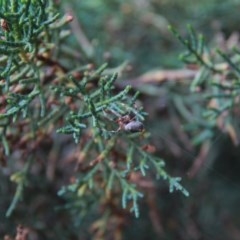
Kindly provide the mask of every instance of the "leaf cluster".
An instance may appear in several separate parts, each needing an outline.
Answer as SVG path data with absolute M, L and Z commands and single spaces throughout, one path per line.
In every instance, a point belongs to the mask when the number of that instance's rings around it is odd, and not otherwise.
M 240 71 L 239 64 L 239 46 L 228 47 L 229 43 L 226 42 L 226 49 L 214 48 L 209 49 L 206 44 L 202 35 L 197 34 L 193 28 L 189 26 L 188 37 L 182 37 L 172 26 L 170 29 L 176 37 L 186 48 L 186 52 L 180 56 L 181 60 L 189 67 L 196 69 L 196 73 L 195 77 L 189 85 L 190 94 L 195 95 L 195 100 L 198 104 L 194 111 L 191 106 L 186 106 L 191 103 L 182 103 L 180 109 L 180 114 L 189 122 L 185 125 L 185 129 L 196 133 L 192 143 L 197 145 L 201 144 L 205 141 L 213 141 L 221 132 L 228 135 L 234 144 L 238 146 L 239 138 L 238 140 L 239 127 L 235 124 L 239 114 L 237 110 L 239 106 L 239 75 Z M 192 120 L 194 117 L 195 121 L 191 123 L 187 120 Z M 200 109 L 196 112 L 196 108 Z

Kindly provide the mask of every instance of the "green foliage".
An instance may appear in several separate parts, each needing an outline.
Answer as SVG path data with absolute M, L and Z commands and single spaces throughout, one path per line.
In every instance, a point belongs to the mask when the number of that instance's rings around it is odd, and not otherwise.
M 18 223 L 30 228 L 17 227 L 16 239 L 26 239 L 25 233 L 29 233 L 29 238 L 50 239 L 170 239 L 231 239 L 238 223 L 239 177 L 239 152 L 238 148 L 239 140 L 239 44 L 236 39 L 237 34 L 229 35 L 237 24 L 237 14 L 239 3 L 232 1 L 220 3 L 215 0 L 196 2 L 187 0 L 181 1 L 134 1 L 104 1 L 100 0 L 84 1 L 10 0 L 0 0 L 0 169 L 0 235 L 12 234 Z M 184 184 L 191 193 L 191 197 L 185 198 L 190 193 L 182 186 L 181 178 L 176 176 L 191 177 Z M 178 39 L 186 51 L 180 56 L 180 62 L 176 57 L 180 47 Z M 158 68 L 141 76 L 135 75 L 154 68 Z M 185 27 L 187 22 L 191 22 L 194 27 Z M 169 69 L 180 65 L 182 69 Z M 169 23 L 175 26 L 167 30 Z M 68 12 L 63 17 L 61 11 Z M 70 23 L 74 19 L 79 21 Z
M 129 97 L 130 86 L 128 86 L 117 94 L 113 94 L 114 87 L 114 83 L 117 77 L 116 74 L 110 75 L 104 75 L 106 64 L 95 71 L 87 73 L 80 82 L 72 77 L 69 78 L 71 88 L 63 86 L 59 89 L 57 86 L 54 90 L 60 97 L 67 96 L 71 96 L 79 107 L 77 112 L 71 111 L 66 119 L 66 125 L 58 130 L 59 133 L 72 134 L 75 141 L 84 147 L 78 162 L 78 176 L 73 184 L 63 188 L 59 193 L 61 196 L 70 194 L 73 202 L 88 201 L 83 197 L 91 195 L 103 199 L 107 193 L 108 198 L 112 198 L 122 192 L 122 208 L 130 208 L 134 212 L 136 217 L 139 217 L 138 200 L 142 195 L 139 190 L 138 184 L 132 179 L 135 175 L 139 177 L 146 177 L 147 171 L 151 169 L 156 172 L 156 177 L 169 181 L 170 187 L 170 191 L 177 190 L 182 191 L 184 195 L 188 196 L 188 192 L 179 184 L 180 178 L 171 178 L 164 169 L 164 164 L 163 160 L 153 156 L 141 148 L 141 143 L 148 136 L 147 132 L 143 132 L 139 128 L 134 134 L 124 129 L 124 124 L 140 121 L 144 121 L 145 112 L 140 108 L 136 107 L 136 93 L 133 97 Z M 124 123 L 123 118 L 131 118 Z M 119 127 L 115 122 L 119 122 Z M 82 210 L 86 213 L 86 208 Z M 131 204 L 127 204 L 130 200 Z
M 79 65 L 70 69 L 64 67 L 58 57 L 67 53 L 61 48 L 68 33 L 64 29 L 64 25 L 71 20 L 71 16 L 59 18 L 59 14 L 51 1 L 13 1 L 1 1 L 1 46 L 0 50 L 1 56 L 0 107 L 1 161 L 2 165 L 9 165 L 10 170 L 8 176 L 17 186 L 12 202 L 6 212 L 6 217 L 11 217 L 18 208 L 19 201 L 24 199 L 24 190 L 28 191 L 28 186 L 37 187 L 31 179 L 36 178 L 33 169 L 41 168 L 38 162 L 41 155 L 49 151 L 56 151 L 48 141 L 54 138 L 56 131 L 60 139 L 63 134 L 72 135 L 76 146 L 70 149 L 66 147 L 67 155 L 72 150 L 76 151 L 75 161 L 76 165 L 75 170 L 69 175 L 64 172 L 71 183 L 61 189 L 58 193 L 60 197 L 65 199 L 66 207 L 70 211 L 78 211 L 80 220 L 91 212 L 92 206 L 105 206 L 108 211 L 112 211 L 113 205 L 117 208 L 122 208 L 134 213 L 137 218 L 140 214 L 139 199 L 143 197 L 145 189 L 141 184 L 146 179 L 161 178 L 169 183 L 170 191 L 178 190 L 186 196 L 190 195 L 180 183 L 181 178 L 170 176 L 164 167 L 164 161 L 151 153 L 150 149 L 154 147 L 149 144 L 149 134 L 143 124 L 146 114 L 138 103 L 138 93 L 132 95 L 130 86 L 120 89 L 115 89 L 115 83 L 118 73 L 108 74 L 112 71 L 104 64 L 96 69 L 93 64 Z M 46 167 L 52 159 L 49 157 L 44 163 Z
M 53 7 L 48 1 L 23 1 L 21 4 L 17 1 L 3 1 L 1 5 L 1 15 L 2 19 L 1 38 L 1 79 L 0 87 L 1 91 L 1 100 L 2 114 L 0 115 L 2 130 L 5 133 L 12 118 L 15 122 L 21 112 L 24 118 L 28 117 L 31 120 L 40 118 L 46 115 L 46 97 L 43 92 L 44 78 L 43 72 L 46 66 L 45 62 L 51 54 L 55 51 L 56 47 L 54 44 L 57 34 L 61 33 L 60 27 L 66 22 L 65 18 L 60 25 L 56 20 L 59 15 Z M 34 99 L 38 99 L 41 108 L 34 109 L 31 105 Z
M 196 101 L 201 102 L 198 119 L 195 120 L 194 123 L 190 122 L 186 125 L 186 129 L 199 129 L 199 134 L 195 134 L 193 141 L 194 144 L 201 144 L 207 140 L 214 140 L 218 136 L 219 132 L 227 133 L 235 145 L 237 145 L 239 141 L 238 136 L 239 129 L 236 125 L 236 119 L 238 115 L 237 109 L 239 105 L 239 78 L 240 68 L 238 67 L 239 61 L 239 53 L 238 46 L 236 46 L 232 49 L 227 49 L 227 52 L 220 49 L 213 49 L 209 50 L 205 44 L 202 34 L 198 36 L 191 26 L 189 26 L 188 38 L 183 38 L 174 28 L 170 27 L 170 29 L 173 33 L 186 48 L 188 51 L 179 57 L 188 65 L 194 66 L 198 71 L 198 73 L 189 86 L 194 95 L 198 95 Z M 184 116 L 188 111 L 186 106 L 182 106 L 185 110 L 181 112 Z M 188 114 L 193 115 L 190 111 Z
M 0 85 L 0 135 L 2 144 L 0 156 L 2 164 L 5 165 L 17 151 L 22 151 L 18 160 L 20 164 L 21 157 L 28 159 L 36 158 L 34 152 L 35 148 L 27 147 L 26 143 L 32 141 L 41 130 L 43 120 L 48 117 L 53 115 L 46 106 L 47 99 L 51 93 L 46 91 L 45 82 L 45 73 L 47 65 L 47 60 L 51 62 L 50 58 L 56 49 L 55 43 L 60 36 L 64 31 L 63 26 L 67 21 L 66 17 L 59 19 L 59 14 L 49 1 L 23 1 L 21 2 L 13 0 L 14 1 L 1 1 L 1 25 L 0 34 L 1 38 L 0 59 L 1 78 Z M 24 161 L 21 163 L 26 166 L 11 175 L 11 180 L 17 184 L 16 192 L 13 200 L 6 214 L 9 217 L 20 199 L 22 199 L 23 191 L 26 186 L 27 176 L 31 165 Z

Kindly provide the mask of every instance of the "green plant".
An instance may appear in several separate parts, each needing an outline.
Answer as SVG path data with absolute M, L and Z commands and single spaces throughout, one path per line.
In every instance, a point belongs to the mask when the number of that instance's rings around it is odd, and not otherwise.
M 48 130 L 42 131 L 43 122 L 51 116 L 52 117 L 54 111 L 48 103 L 52 91 L 46 87 L 48 74 L 45 72 L 53 68 L 52 77 L 56 71 L 61 72 L 63 68 L 51 59 L 57 52 L 57 42 L 65 38 L 67 33 L 64 29 L 63 25 L 69 21 L 66 16 L 59 18 L 59 14 L 54 7 L 52 2 L 46 1 L 11 1 L 0 1 L 1 9 L 0 15 L 1 17 L 1 45 L 0 50 L 1 56 L 0 60 L 1 64 L 0 99 L 0 136 L 1 138 L 0 157 L 2 165 L 9 164 L 12 155 L 19 151 L 19 163 L 27 166 L 12 175 L 11 179 L 18 184 L 17 190 L 12 204 L 7 212 L 7 216 L 10 216 L 16 204 L 22 195 L 22 192 L 27 183 L 26 176 L 30 168 L 29 162 L 22 159 L 33 159 L 38 143 Z M 54 66 L 58 66 L 60 70 L 54 70 Z
M 80 212 L 79 218 L 88 214 L 93 206 L 104 206 L 105 216 L 111 218 L 114 214 L 114 210 L 123 208 L 134 213 L 137 218 L 139 214 L 138 200 L 144 195 L 144 179 L 162 178 L 167 181 L 170 187 L 170 191 L 179 190 L 187 197 L 188 193 L 180 183 L 181 177 L 171 177 L 165 169 L 163 160 L 153 154 L 154 148 L 149 142 L 149 134 L 144 127 L 144 119 L 146 114 L 138 102 L 138 93 L 130 94 L 132 87 L 128 86 L 122 90 L 113 87 L 117 77 L 117 73 L 110 74 L 106 63 L 97 68 L 92 64 L 76 64 L 73 68 L 65 67 L 61 60 L 62 56 L 66 62 L 69 53 L 64 46 L 66 37 L 70 32 L 64 28 L 65 24 L 72 20 L 71 16 L 60 17 L 52 1 L 43 0 L 39 1 L 28 0 L 22 1 L 13 0 L 9 2 L 1 0 L 1 44 L 0 51 L 1 55 L 0 108 L 0 131 L 1 137 L 0 156 L 1 164 L 7 166 L 10 170 L 8 175 L 13 182 L 17 184 L 15 195 L 10 206 L 6 212 L 7 217 L 11 217 L 22 197 L 24 200 L 24 190 L 30 185 L 34 190 L 34 174 L 43 176 L 36 169 L 41 169 L 39 162 L 43 154 L 46 158 L 43 165 L 50 165 L 52 155 L 47 153 L 57 151 L 55 147 L 61 140 L 62 134 L 72 134 L 76 146 L 66 146 L 66 153 L 69 157 L 74 151 L 72 158 L 76 165 L 75 171 L 69 173 L 63 166 L 62 173 L 71 182 L 57 193 L 65 200 L 65 208 L 72 212 Z M 46 176 L 50 182 L 51 174 Z M 54 138 L 56 131 L 59 139 Z
M 148 153 L 148 147 L 145 138 L 149 135 L 141 128 L 133 128 L 133 133 L 125 127 L 129 124 L 136 124 L 144 121 L 144 113 L 141 108 L 135 107 L 137 94 L 130 98 L 128 96 L 130 85 L 117 94 L 113 95 L 114 83 L 116 79 L 116 74 L 111 76 L 101 74 L 105 67 L 102 67 L 95 72 L 83 78 L 80 83 L 73 78 L 71 78 L 75 86 L 70 89 L 60 89 L 57 87 L 56 91 L 63 95 L 69 95 L 75 99 L 79 99 L 76 112 L 71 112 L 67 118 L 67 125 L 59 129 L 58 132 L 72 134 L 76 142 L 80 142 L 81 147 L 82 145 L 81 153 L 78 157 L 78 176 L 73 184 L 63 188 L 59 194 L 68 194 L 79 204 L 85 205 L 87 200 L 82 196 L 102 198 L 104 197 L 111 198 L 115 195 L 119 200 L 119 193 L 122 193 L 122 207 L 126 209 L 128 205 L 137 217 L 139 213 L 137 201 L 143 195 L 139 191 L 135 177 L 145 177 L 149 168 L 156 172 L 157 178 L 163 178 L 169 182 L 171 192 L 175 189 L 180 190 L 188 197 L 188 193 L 179 183 L 180 178 L 176 178 L 170 177 L 164 169 L 164 162 L 163 160 Z M 141 145 L 140 140 L 145 140 L 145 145 Z M 94 84 L 96 80 L 95 85 L 87 87 L 88 84 Z M 85 212 L 87 208 L 80 208 Z M 117 126 L 115 119 L 120 124 Z M 128 204 L 129 200 L 133 203 Z M 73 104 L 77 104 L 76 100 Z
M 174 27 L 168 27 L 176 37 L 186 48 L 186 52 L 180 55 L 180 59 L 185 63 L 187 67 L 194 69 L 195 73 L 195 77 L 188 83 L 189 89 L 188 96 L 184 99 L 180 95 L 175 103 L 179 114 L 183 120 L 184 124 L 184 129 L 192 136 L 192 143 L 196 146 L 200 146 L 205 153 L 204 155 L 208 154 L 218 138 L 222 134 L 229 136 L 233 144 L 237 146 L 239 143 L 239 127 L 237 121 L 239 114 L 238 108 L 239 106 L 239 76 L 240 72 L 239 63 L 239 45 L 231 43 L 231 38 L 220 48 L 207 47 L 205 40 L 202 34 L 198 34 L 191 26 L 188 26 L 188 36 L 182 37 Z M 193 177 L 203 164 L 205 156 L 197 159 L 202 162 L 196 162 L 193 166 L 189 173 Z M 197 104 L 193 106 L 193 100 Z

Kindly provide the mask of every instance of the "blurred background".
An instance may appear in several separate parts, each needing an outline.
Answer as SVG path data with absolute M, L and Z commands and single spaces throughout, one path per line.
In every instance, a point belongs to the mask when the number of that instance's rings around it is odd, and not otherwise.
M 190 193 L 190 197 L 186 198 L 179 193 L 170 194 L 167 186 L 159 180 L 155 187 L 140 204 L 140 218 L 129 217 L 128 222 L 124 223 L 123 234 L 123 239 L 202 240 L 240 240 L 240 149 L 238 144 L 232 142 L 229 136 L 220 131 L 216 130 L 210 142 L 202 140 L 200 144 L 194 145 L 195 131 L 184 131 L 186 120 L 179 112 L 184 111 L 183 103 L 191 114 L 185 116 L 193 121 L 201 114 L 203 99 L 195 94 L 189 92 L 189 83 L 193 69 L 189 68 L 179 59 L 179 54 L 186 50 L 168 29 L 169 24 L 174 26 L 184 37 L 187 33 L 187 25 L 191 24 L 196 32 L 204 35 L 209 49 L 223 46 L 227 42 L 234 45 L 238 43 L 240 1 L 236 0 L 223 1 L 219 0 L 204 0 L 200 1 L 184 0 L 93 0 L 83 1 L 71 0 L 57 2 L 58 6 L 63 13 L 68 13 L 74 16 L 75 20 L 70 25 L 73 34 L 68 40 L 68 51 L 75 55 L 79 62 L 71 62 L 68 57 L 61 60 L 65 66 L 70 67 L 79 64 L 93 63 L 97 65 L 108 62 L 110 67 L 119 71 L 120 77 L 116 85 L 120 89 L 127 84 L 131 84 L 135 90 L 139 90 L 141 103 L 149 114 L 146 121 L 145 126 L 151 134 L 151 141 L 157 150 L 157 154 L 165 160 L 168 171 L 174 176 L 182 176 L 183 184 Z M 53 183 L 44 183 L 46 187 L 38 183 L 38 189 L 29 189 L 29 202 L 41 201 L 41 206 L 37 211 L 29 209 L 29 217 L 37 213 L 38 219 L 34 227 L 39 230 L 37 239 L 93 239 L 89 233 L 91 224 L 95 217 L 95 213 L 89 215 L 81 225 L 74 224 L 74 219 L 65 212 L 59 212 L 54 216 L 48 216 L 48 210 L 63 202 L 54 195 L 56 187 Z M 14 190 L 6 178 L 0 175 L 0 204 L 4 210 L 9 202 L 9 197 L 3 195 Z M 1 209 L 0 223 L 0 234 L 13 233 L 18 219 L 4 219 L 4 213 Z M 23 213 L 26 206 L 20 206 L 19 218 L 24 220 L 26 225 L 32 225 Z M 36 206 L 28 205 L 34 209 Z M 238 126 L 238 119 L 235 119 Z

